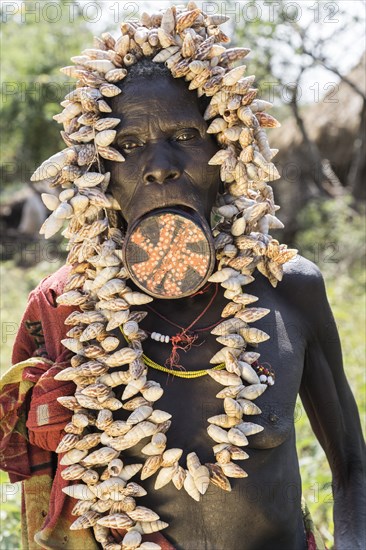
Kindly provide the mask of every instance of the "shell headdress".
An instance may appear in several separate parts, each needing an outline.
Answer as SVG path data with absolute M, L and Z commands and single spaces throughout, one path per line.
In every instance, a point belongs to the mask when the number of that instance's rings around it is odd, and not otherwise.
M 157 544 L 142 542 L 142 534 L 162 530 L 168 525 L 153 511 L 136 503 L 136 498 L 147 494 L 142 486 L 131 479 L 138 474 L 142 480 L 156 473 L 156 490 L 172 481 L 178 490 L 184 488 L 193 499 L 200 500 L 210 482 L 230 492 L 230 477 L 246 477 L 246 472 L 234 462 L 249 457 L 242 447 L 248 443 L 247 437 L 264 429 L 253 422 L 243 421 L 243 415 L 258 415 L 261 411 L 253 401 L 274 381 L 268 374 L 258 374 L 252 365 L 259 357 L 259 353 L 246 351 L 246 344 L 257 344 L 270 338 L 266 333 L 249 325 L 269 313 L 268 309 L 248 306 L 258 299 L 241 288 L 254 280 L 252 274 L 256 267 L 275 287 L 283 274 L 283 264 L 293 258 L 297 251 L 280 244 L 268 234 L 271 228 L 283 227 L 275 215 L 277 208 L 269 182 L 280 177 L 271 160 L 277 151 L 270 149 L 264 128 L 280 126 L 266 111 L 272 104 L 256 98 L 258 89 L 253 88 L 254 76 L 245 76 L 245 66 L 234 64 L 250 52 L 244 48 L 228 49 L 220 44 L 229 40 L 219 27 L 229 18 L 219 15 L 207 15 L 191 1 L 184 7 L 171 7 L 153 15 L 142 14 L 140 22 L 123 22 L 118 40 L 107 32 L 95 40 L 94 46 L 73 59 L 74 65 L 61 70 L 77 80 L 77 86 L 62 103 L 64 110 L 53 118 L 65 126 L 62 135 L 67 147 L 43 163 L 32 176 L 32 181 L 44 180 L 61 190 L 58 197 L 43 193 L 44 204 L 53 211 L 40 230 L 48 239 L 68 222 L 63 234 L 69 240 L 67 261 L 72 267 L 64 292 L 56 302 L 79 307 L 65 320 L 70 329 L 62 344 L 74 353 L 70 366 L 55 376 L 59 380 L 73 380 L 76 385 L 75 395 L 62 397 L 59 401 L 74 412 L 56 452 L 64 454 L 60 462 L 64 480 L 81 480 L 63 490 L 77 500 L 73 513 L 77 518 L 70 529 L 93 528 L 96 540 L 106 549 L 136 548 L 147 549 L 159 548 Z M 166 448 L 171 415 L 153 407 L 165 391 L 158 383 L 148 379 L 142 344 L 147 335 L 138 325 L 146 311 L 130 311 L 130 307 L 150 302 L 152 297 L 128 287 L 128 273 L 122 261 L 123 232 L 117 225 L 118 204 L 108 191 L 110 173 L 104 173 L 102 158 L 122 163 L 124 158 L 113 144 L 119 119 L 109 117 L 108 99 L 122 92 L 116 83 L 123 80 L 130 66 L 144 57 L 151 57 L 154 62 L 165 63 L 174 78 L 184 77 L 192 91 L 212 97 L 203 117 L 209 122 L 208 132 L 215 134 L 221 148 L 209 162 L 220 166 L 225 189 L 215 208 L 218 223 L 213 230 L 218 268 L 209 280 L 221 284 L 229 301 L 222 313 L 223 321 L 211 331 L 224 346 L 210 361 L 215 366 L 206 372 L 223 387 L 216 397 L 223 399 L 223 413 L 208 419 L 208 432 L 214 443 L 214 463 L 202 464 L 195 453 L 188 453 L 186 467 L 179 464 L 183 450 Z M 123 465 L 123 450 L 131 447 L 148 437 L 143 452 L 147 458 L 144 464 Z M 109 332 L 120 326 L 127 339 L 125 347 Z M 126 534 L 121 544 L 113 539 L 110 528 L 126 529 Z M 123 407 L 131 413 L 125 421 L 114 419 L 113 412 Z M 112 391 L 116 386 L 125 386 L 120 401 Z

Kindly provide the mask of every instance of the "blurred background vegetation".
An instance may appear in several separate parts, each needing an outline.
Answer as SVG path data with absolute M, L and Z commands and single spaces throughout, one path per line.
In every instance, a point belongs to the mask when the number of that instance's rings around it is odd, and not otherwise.
M 364 352 L 365 304 L 365 141 L 365 53 L 362 48 L 364 1 L 358 1 L 360 9 L 349 10 L 350 2 L 281 2 L 268 2 L 206 2 L 207 10 L 235 15 L 226 29 L 232 40 L 232 45 L 248 46 L 253 50 L 247 61 L 249 74 L 254 73 L 261 97 L 275 103 L 271 113 L 282 121 L 282 129 L 268 131 L 272 146 L 280 149 L 275 161 L 283 177 L 273 185 L 286 229 L 277 236 L 280 240 L 299 249 L 300 253 L 319 265 L 325 278 L 328 295 L 341 337 L 346 374 L 357 401 L 364 428 L 365 414 L 365 356 Z M 64 147 L 57 123 L 51 118 L 60 111 L 59 103 L 74 86 L 58 70 L 69 63 L 69 58 L 91 44 L 93 34 L 116 29 L 116 22 L 153 6 L 147 2 L 129 3 L 129 10 L 116 12 L 116 3 L 100 2 L 100 12 L 85 11 L 86 2 L 59 1 L 59 10 L 43 12 L 41 7 L 32 12 L 36 2 L 18 2 L 18 11 L 13 10 L 16 2 L 2 3 L 0 11 L 2 98 L 0 109 L 1 156 L 0 165 L 1 293 L 2 337 L 1 373 L 8 369 L 13 340 L 30 291 L 47 275 L 63 264 L 66 255 L 64 242 L 56 239 L 48 244 L 38 239 L 37 231 L 46 215 L 39 196 L 42 189 L 30 185 L 29 176 L 42 161 Z M 324 453 L 314 437 L 300 401 L 296 410 L 297 444 L 303 480 L 303 491 L 315 520 L 329 548 L 333 546 L 331 475 Z M 1 473 L 0 546 L 2 550 L 20 549 L 20 491 L 9 486 L 6 475 Z M 329 74 L 329 82 L 315 80 L 320 70 Z M 338 46 L 341 55 L 333 55 Z

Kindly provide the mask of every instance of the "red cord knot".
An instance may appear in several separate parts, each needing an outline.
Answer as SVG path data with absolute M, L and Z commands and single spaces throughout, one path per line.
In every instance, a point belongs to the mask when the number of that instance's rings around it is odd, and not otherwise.
M 199 336 L 196 334 L 183 331 L 171 337 L 172 351 L 165 364 L 168 368 L 173 368 L 184 369 L 182 365 L 179 364 L 180 358 L 178 351 L 179 350 L 186 352 L 190 350 L 195 343 Z

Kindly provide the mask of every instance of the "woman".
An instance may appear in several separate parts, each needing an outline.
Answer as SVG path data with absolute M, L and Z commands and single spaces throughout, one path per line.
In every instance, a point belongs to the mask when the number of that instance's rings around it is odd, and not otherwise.
M 44 197 L 53 212 L 42 228 L 47 238 L 69 220 L 64 234 L 69 240 L 68 265 L 42 283 L 34 293 L 15 346 L 14 360 L 24 382 L 34 383 L 27 423 L 31 446 L 26 450 L 23 439 L 24 461 L 13 472 L 14 479 L 36 476 L 47 484 L 54 477 L 47 517 L 43 526 L 37 503 L 38 519 L 29 531 L 40 546 L 48 548 L 141 548 L 224 549 L 291 549 L 322 548 L 322 543 L 307 525 L 301 506 L 301 487 L 292 416 L 299 392 L 315 432 L 327 454 L 333 473 L 336 548 L 363 548 L 362 504 L 362 441 L 356 407 L 343 372 L 339 342 L 320 273 L 316 266 L 272 239 L 268 229 L 279 226 L 270 181 L 278 178 L 263 128 L 277 124 L 265 111 L 244 68 L 231 65 L 249 52 L 242 48 L 226 50 L 218 44 L 227 39 L 218 26 L 223 20 L 208 17 L 190 1 L 185 11 L 169 8 L 158 16 L 142 16 L 141 24 L 122 24 L 122 36 L 116 41 L 107 33 L 93 50 L 86 50 L 65 73 L 78 78 L 78 88 L 70 94 L 57 120 L 64 123 L 67 149 L 42 164 L 32 179 L 48 179 L 63 188 L 60 200 Z M 44 336 L 40 352 L 24 330 L 24 321 L 41 322 Z M 42 354 L 47 358 L 18 366 L 20 361 Z M 10 388 L 23 403 L 20 385 L 15 381 Z M 5 470 L 13 471 L 6 457 Z M 54 450 L 60 457 L 54 465 Z

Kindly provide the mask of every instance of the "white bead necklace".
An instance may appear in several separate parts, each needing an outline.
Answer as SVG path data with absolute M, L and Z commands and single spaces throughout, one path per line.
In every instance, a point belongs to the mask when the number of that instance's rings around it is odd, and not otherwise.
M 159 342 L 168 344 L 170 341 L 170 336 L 161 334 L 157 332 L 152 332 L 150 336 L 151 339 L 156 341 Z

